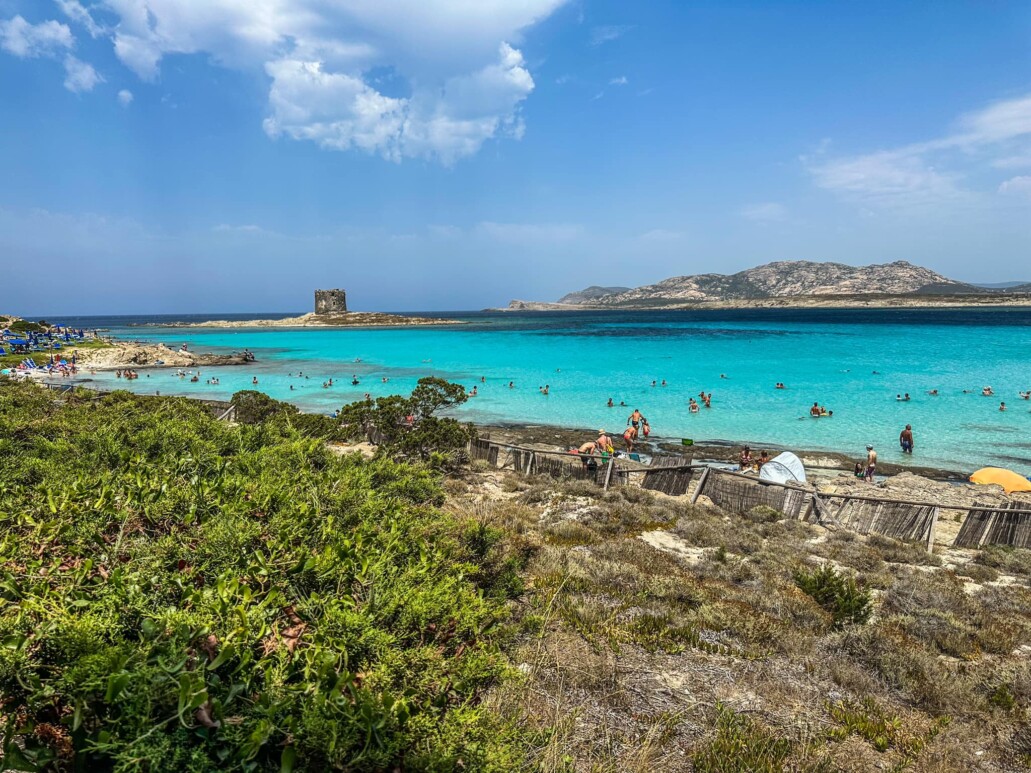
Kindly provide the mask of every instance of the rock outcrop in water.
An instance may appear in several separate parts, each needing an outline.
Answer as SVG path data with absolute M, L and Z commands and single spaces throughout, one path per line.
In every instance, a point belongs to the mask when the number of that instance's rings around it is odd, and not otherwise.
M 840 304 L 853 299 L 859 305 L 953 305 L 957 303 L 995 303 L 1009 300 L 1025 291 L 1025 287 L 994 290 L 956 281 L 931 270 L 905 261 L 856 267 L 838 263 L 803 261 L 781 261 L 767 264 L 729 275 L 716 273 L 673 277 L 658 283 L 631 289 L 592 287 L 565 296 L 556 304 L 513 301 L 510 309 L 639 308 L 668 308 L 698 306 L 811 306 Z

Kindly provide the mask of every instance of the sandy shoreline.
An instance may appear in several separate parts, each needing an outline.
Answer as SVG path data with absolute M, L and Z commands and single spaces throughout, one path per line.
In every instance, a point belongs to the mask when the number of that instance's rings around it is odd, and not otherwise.
M 320 315 L 310 312 L 299 316 L 276 319 L 244 320 L 213 320 L 201 322 L 149 323 L 140 326 L 145 327 L 200 328 L 268 328 L 323 327 L 327 328 L 340 327 L 385 327 L 408 326 L 450 325 L 465 324 L 456 320 L 406 316 L 379 312 L 351 312 L 329 315 Z
M 748 441 L 732 442 L 699 442 L 687 447 L 670 438 L 654 437 L 650 440 L 638 442 L 637 446 L 644 453 L 651 455 L 680 455 L 692 457 L 695 461 L 736 463 L 741 447 L 748 445 L 756 456 L 761 448 L 769 450 L 771 457 L 787 449 L 796 453 L 808 468 L 832 475 L 841 472 L 851 472 L 856 462 L 861 460 L 861 455 L 823 449 L 802 449 L 774 444 Z M 481 433 L 497 441 L 540 448 L 567 450 L 597 436 L 596 428 L 571 429 L 558 426 L 505 423 L 479 426 Z M 887 476 L 908 472 L 929 479 L 945 481 L 966 481 L 970 472 L 935 465 L 903 464 L 879 461 L 877 473 Z M 609 433 L 618 447 L 622 447 L 620 427 L 608 427 Z

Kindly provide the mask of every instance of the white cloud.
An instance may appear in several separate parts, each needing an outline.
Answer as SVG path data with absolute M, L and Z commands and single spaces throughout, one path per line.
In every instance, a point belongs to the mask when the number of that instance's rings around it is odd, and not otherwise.
M 19 14 L 9 20 L 0 20 L 0 48 L 13 55 L 20 58 L 52 57 L 57 55 L 62 51 L 71 49 L 74 44 L 74 39 L 68 26 L 53 20 L 45 21 L 35 25 L 29 23 Z
M 83 6 L 79 0 L 54 0 L 60 9 L 68 18 L 85 27 L 91 37 L 96 38 L 107 33 L 106 29 L 96 23 L 88 9 Z
M 606 25 L 593 27 L 590 34 L 590 44 L 596 46 L 619 39 L 628 31 L 632 29 L 632 25 Z
M 627 85 L 629 82 L 626 76 L 621 76 L 610 79 L 609 85 Z
M 263 70 L 272 80 L 265 129 L 271 136 L 313 141 L 325 148 L 374 152 L 396 160 L 406 157 L 438 157 L 446 163 L 476 152 L 490 137 L 521 137 L 523 129 L 518 107 L 535 86 L 517 47 L 522 31 L 549 15 L 567 0 L 480 0 L 474 3 L 464 0 L 394 0 L 388 3 L 345 0 L 106 0 L 105 6 L 120 17 L 113 34 L 115 51 L 122 62 L 144 80 L 155 81 L 165 55 L 205 53 L 221 66 Z M 391 68 L 402 88 L 385 94 L 365 78 L 372 68 Z
M 1016 176 L 1001 183 L 998 189 L 999 193 L 1004 195 L 1021 196 L 1031 198 L 1031 176 Z
M 134 100 L 134 96 L 132 92 L 126 89 L 123 89 L 118 92 L 117 97 L 119 103 L 124 107 L 128 107 Z
M 818 186 L 861 200 L 867 204 L 889 206 L 915 206 L 970 199 L 980 193 L 967 180 L 992 170 L 1019 167 L 1026 158 L 1026 143 L 1031 134 L 1031 95 L 998 102 L 959 118 L 954 130 L 934 139 L 850 157 L 830 157 L 827 141 L 815 155 L 802 158 Z
M 65 88 L 74 93 L 80 93 L 92 91 L 97 84 L 104 82 L 104 78 L 89 64 L 80 60 L 70 54 L 65 57 L 64 64 L 66 75 L 64 82 Z
M 787 218 L 788 212 L 787 208 L 783 204 L 776 202 L 765 202 L 751 205 L 744 207 L 741 211 L 741 216 L 754 222 L 763 223 L 783 222 Z

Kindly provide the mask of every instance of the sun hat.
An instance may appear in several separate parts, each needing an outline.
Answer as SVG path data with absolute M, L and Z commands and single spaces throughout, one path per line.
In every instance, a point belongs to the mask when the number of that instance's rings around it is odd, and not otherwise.
M 873 445 L 869 444 L 867 444 L 866 447 L 867 450 L 871 450 L 873 449 Z

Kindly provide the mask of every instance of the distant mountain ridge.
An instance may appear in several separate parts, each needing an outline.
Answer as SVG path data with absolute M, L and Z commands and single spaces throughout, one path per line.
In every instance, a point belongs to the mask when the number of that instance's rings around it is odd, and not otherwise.
M 818 299 L 825 302 L 835 297 L 992 295 L 1003 291 L 957 281 L 929 269 L 901 260 L 892 263 L 854 266 L 831 262 L 797 261 L 777 261 L 728 275 L 714 273 L 673 277 L 654 284 L 630 289 L 594 286 L 564 296 L 557 304 L 541 304 L 513 301 L 509 308 L 561 307 L 579 306 L 593 308 L 656 308 L 702 304 L 753 303 L 774 302 L 778 299 Z M 1031 287 L 1023 286 L 1006 288 L 1005 292 L 1028 292 Z
M 631 291 L 633 288 L 620 286 L 608 287 L 603 287 L 594 285 L 577 292 L 570 293 L 559 299 L 558 303 L 563 304 L 581 304 L 596 300 L 605 296 L 614 295 Z

